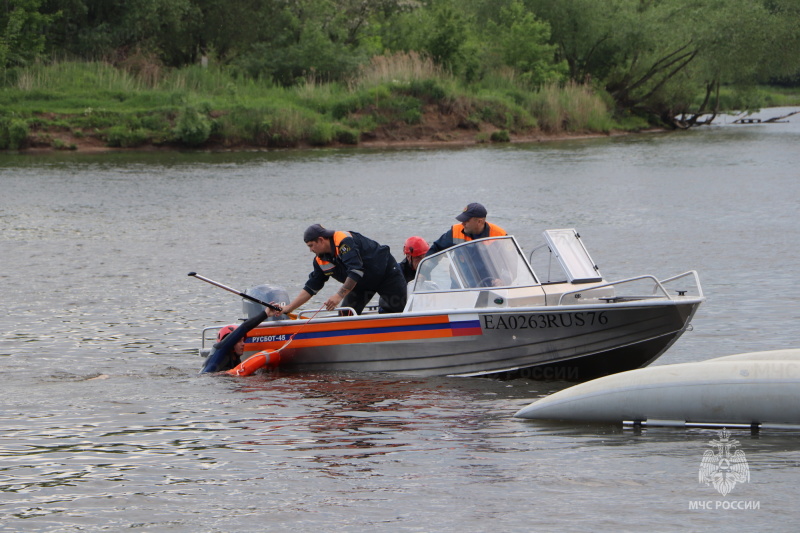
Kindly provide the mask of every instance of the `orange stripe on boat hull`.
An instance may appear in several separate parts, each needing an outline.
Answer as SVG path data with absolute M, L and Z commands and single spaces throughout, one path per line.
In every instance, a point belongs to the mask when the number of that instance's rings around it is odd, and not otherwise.
M 288 341 L 293 333 L 298 332 L 289 346 L 293 349 L 324 346 L 371 343 L 387 343 L 442 338 L 481 335 L 482 331 L 477 316 L 454 316 L 440 315 L 436 316 L 391 319 L 379 319 L 345 323 L 334 323 L 311 324 L 301 330 L 299 326 L 289 326 L 257 328 L 251 331 L 246 341 L 248 351 L 279 348 Z

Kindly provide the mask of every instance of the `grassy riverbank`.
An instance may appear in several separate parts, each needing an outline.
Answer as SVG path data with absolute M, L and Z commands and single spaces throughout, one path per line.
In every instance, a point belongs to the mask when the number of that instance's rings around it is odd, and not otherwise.
M 390 57 L 378 57 L 349 84 L 319 83 L 310 77 L 302 86 L 290 88 L 276 87 L 250 79 L 235 79 L 221 69 L 196 67 L 164 72 L 142 66 L 138 71 L 122 70 L 103 63 L 63 63 L 29 68 L 19 75 L 14 85 L 0 90 L 0 149 L 50 148 L 61 149 L 166 147 L 173 148 L 258 148 L 347 145 L 375 142 L 501 142 L 523 137 L 611 132 L 616 129 L 638 129 L 648 126 L 642 119 L 631 119 L 624 124 L 611 118 L 606 99 L 583 86 L 547 87 L 537 92 L 526 91 L 509 78 L 465 87 L 429 61 L 413 54 L 401 54 Z
M 236 79 L 222 69 L 195 66 L 167 72 L 147 63 L 123 70 L 104 63 L 65 62 L 31 67 L 21 72 L 11 86 L 0 89 L 0 149 L 100 150 L 121 148 L 222 149 L 275 148 L 348 145 L 503 142 L 641 130 L 650 126 L 641 117 L 612 117 L 609 96 L 582 85 L 547 86 L 537 91 L 526 90 L 510 76 L 465 86 L 436 67 L 432 62 L 413 54 L 376 57 L 351 83 L 320 83 L 310 78 L 303 85 L 290 88 L 277 87 L 250 79 Z M 789 105 L 796 95 L 772 105 Z

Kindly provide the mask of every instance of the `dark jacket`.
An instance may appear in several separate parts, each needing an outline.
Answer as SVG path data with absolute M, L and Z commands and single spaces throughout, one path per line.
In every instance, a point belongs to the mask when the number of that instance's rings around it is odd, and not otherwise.
M 406 258 L 398 264 L 406 281 L 406 282 L 410 282 L 415 279 L 416 275 L 416 271 L 411 266 L 410 261 Z
M 359 291 L 378 291 L 389 269 L 397 264 L 390 252 L 389 247 L 378 243 L 356 232 L 337 231 L 330 237 L 332 253 L 319 255 L 313 260 L 313 269 L 304 287 L 305 291 L 313 295 L 323 288 L 326 281 L 331 277 L 342 283 L 349 277 L 357 282 Z

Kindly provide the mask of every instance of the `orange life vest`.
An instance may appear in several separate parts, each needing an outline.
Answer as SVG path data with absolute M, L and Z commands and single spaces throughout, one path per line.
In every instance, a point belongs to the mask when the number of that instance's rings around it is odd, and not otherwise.
M 457 224 L 452 227 L 453 244 L 458 244 L 472 240 L 474 240 L 474 236 L 465 234 L 463 225 Z M 480 238 L 505 236 L 506 234 L 505 230 L 493 224 L 486 222 L 486 227 L 482 233 L 487 233 L 486 228 L 488 228 L 488 233 Z

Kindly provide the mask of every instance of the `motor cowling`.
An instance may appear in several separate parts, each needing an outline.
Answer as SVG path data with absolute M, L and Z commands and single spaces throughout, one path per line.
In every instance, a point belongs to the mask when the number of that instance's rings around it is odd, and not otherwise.
M 252 297 L 265 302 L 275 302 L 282 306 L 288 304 L 290 300 L 287 292 L 283 287 L 267 284 L 263 284 L 245 290 L 244 293 Z M 265 308 L 264 306 L 246 299 L 242 299 L 243 312 L 246 318 L 251 318 L 262 312 Z

